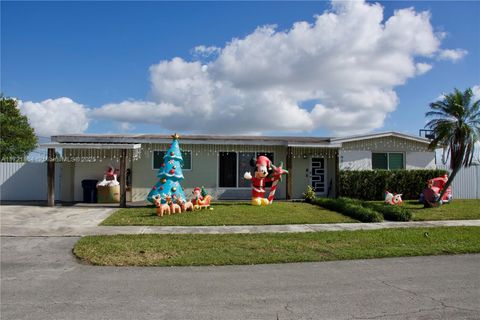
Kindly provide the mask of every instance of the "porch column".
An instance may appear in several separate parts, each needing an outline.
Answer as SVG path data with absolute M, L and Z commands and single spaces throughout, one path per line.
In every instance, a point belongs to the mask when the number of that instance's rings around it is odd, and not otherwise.
M 293 175 L 292 168 L 292 147 L 287 147 L 286 164 L 286 168 L 287 166 L 288 173 L 286 176 L 287 191 L 287 195 L 286 199 L 289 200 L 293 199 L 292 198 L 292 173 Z
M 126 208 L 126 166 L 127 150 L 125 149 L 121 149 L 120 162 L 120 178 L 119 176 L 120 184 L 120 207 L 122 208 Z
M 47 151 L 47 157 L 48 155 L 47 164 L 47 181 L 48 185 L 47 198 L 47 205 L 52 208 L 55 204 L 55 148 L 48 148 Z
M 339 162 L 339 151 L 338 148 L 335 154 L 335 189 L 335 198 L 338 198 L 339 196 L 340 177 Z

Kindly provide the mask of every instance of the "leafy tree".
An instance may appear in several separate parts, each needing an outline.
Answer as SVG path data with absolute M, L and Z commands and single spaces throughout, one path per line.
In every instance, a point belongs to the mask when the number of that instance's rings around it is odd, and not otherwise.
M 480 134 L 480 100 L 472 101 L 473 91 L 469 88 L 462 92 L 455 88 L 453 93 L 444 95 L 442 100 L 437 101 L 430 104 L 431 111 L 426 113 L 426 117 L 433 119 L 428 122 L 426 127 L 433 130 L 435 137 L 431 142 L 429 147 L 433 150 L 439 147 L 447 148 L 447 153 L 450 159 L 450 168 L 452 171 L 447 183 L 441 193 L 439 199 L 440 200 L 447 189 L 451 184 L 459 170 L 463 166 L 467 167 L 471 165 L 474 155 L 475 143 L 479 140 Z
M 9 161 L 22 159 L 36 147 L 37 143 L 37 137 L 35 136 L 34 129 L 29 125 L 27 117 L 21 114 L 17 106 L 17 101 L 11 98 L 7 98 L 0 94 L 0 157 L 1 161 Z

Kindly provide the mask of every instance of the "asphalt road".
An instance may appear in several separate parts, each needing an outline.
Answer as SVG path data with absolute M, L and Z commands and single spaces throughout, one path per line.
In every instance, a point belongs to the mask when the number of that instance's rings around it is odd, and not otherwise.
M 138 268 L 98 267 L 79 264 L 70 251 L 78 238 L 52 237 L 1 237 L 1 319 L 219 319 L 480 319 L 480 255 L 469 255 L 403 258 L 311 263 L 247 266 L 151 268 Z

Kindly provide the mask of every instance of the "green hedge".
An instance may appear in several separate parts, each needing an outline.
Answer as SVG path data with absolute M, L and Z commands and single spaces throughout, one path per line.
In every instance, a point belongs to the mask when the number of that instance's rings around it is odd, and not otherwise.
M 370 202 L 354 199 L 351 200 L 354 201 L 358 204 L 364 207 L 369 208 L 380 213 L 386 220 L 395 221 L 409 221 L 413 219 L 413 214 L 411 210 L 403 206 L 392 205 L 383 203 Z
M 411 200 L 418 199 L 420 194 L 426 186 L 427 180 L 444 175 L 448 171 L 444 170 L 394 170 L 390 171 L 386 170 L 370 170 L 358 171 L 342 170 L 340 173 L 339 195 L 343 197 L 347 197 L 365 200 L 383 200 L 385 191 L 402 194 L 402 199 Z
M 382 215 L 378 212 L 370 208 L 362 206 L 358 201 L 352 199 L 344 198 L 333 199 L 331 198 L 315 198 L 312 202 L 327 209 L 338 212 L 358 220 L 362 222 L 379 222 L 383 221 Z

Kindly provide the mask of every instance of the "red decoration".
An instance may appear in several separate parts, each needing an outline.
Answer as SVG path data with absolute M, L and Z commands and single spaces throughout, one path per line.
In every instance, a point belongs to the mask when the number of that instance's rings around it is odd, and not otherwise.
M 172 151 L 171 153 L 170 151 L 170 155 L 173 156 L 176 154 Z
M 165 188 L 162 186 L 160 186 L 159 189 L 162 190 Z
M 156 186 L 153 186 L 153 190 L 156 190 Z
M 174 174 L 175 172 L 174 168 L 173 170 L 172 168 L 169 172 L 170 174 Z
M 163 164 L 160 166 L 165 167 L 165 163 L 161 163 Z

